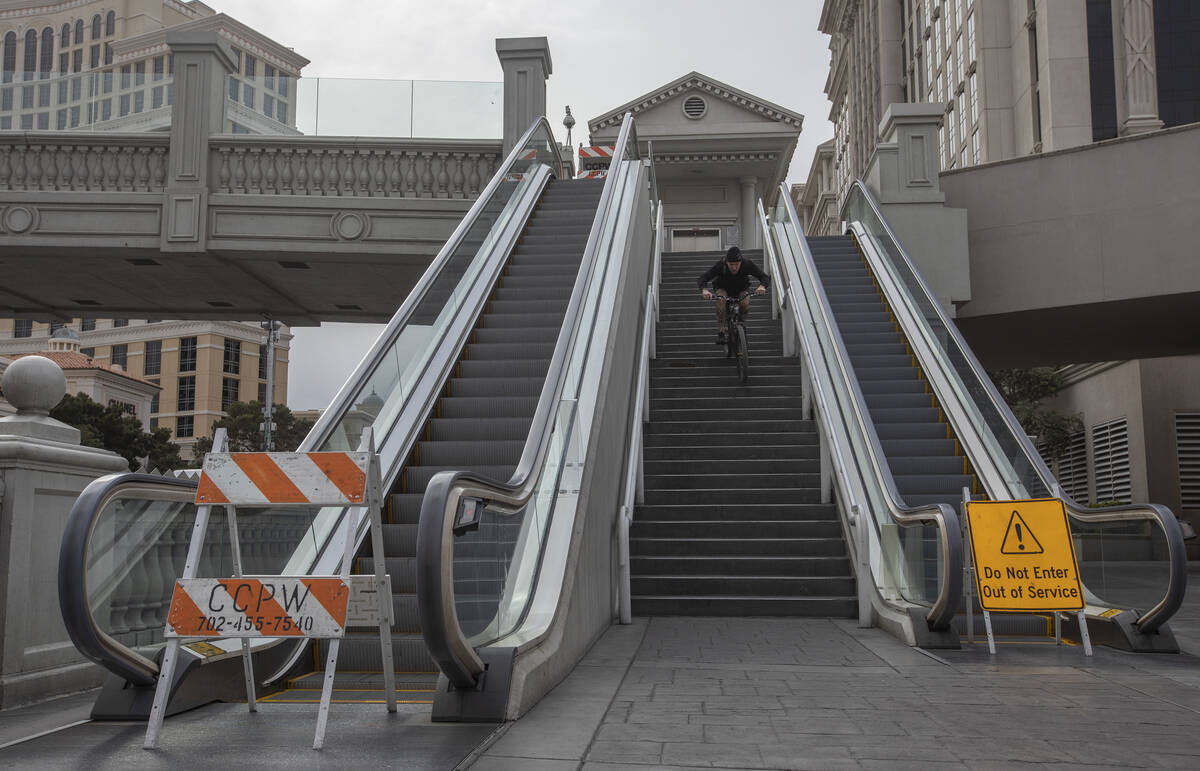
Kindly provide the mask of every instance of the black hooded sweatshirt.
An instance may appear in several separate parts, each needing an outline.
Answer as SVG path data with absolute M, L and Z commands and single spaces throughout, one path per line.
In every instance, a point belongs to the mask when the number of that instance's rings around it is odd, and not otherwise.
M 770 277 L 763 272 L 755 263 L 743 256 L 741 268 L 736 275 L 727 270 L 724 257 L 698 279 L 698 288 L 703 289 L 707 283 L 711 280 L 713 289 L 724 289 L 729 296 L 737 296 L 747 290 L 751 276 L 756 277 L 763 286 L 769 288 L 770 284 Z

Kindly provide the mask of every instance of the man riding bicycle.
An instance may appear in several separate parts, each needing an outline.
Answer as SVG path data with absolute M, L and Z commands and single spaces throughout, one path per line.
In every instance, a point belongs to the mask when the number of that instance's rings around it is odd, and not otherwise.
M 770 285 L 770 277 L 751 261 L 742 257 L 741 251 L 736 245 L 727 250 L 726 256 L 698 278 L 698 285 L 705 300 L 712 300 L 714 295 L 723 298 L 740 296 L 747 292 L 751 275 L 760 281 L 755 293 L 760 295 L 765 294 Z M 726 303 L 719 301 L 716 305 L 717 329 L 717 344 L 723 344 L 725 340 L 725 323 Z M 748 315 L 750 303 L 749 296 L 742 298 L 739 304 L 743 319 Z M 705 285 L 711 281 L 713 291 L 709 290 Z

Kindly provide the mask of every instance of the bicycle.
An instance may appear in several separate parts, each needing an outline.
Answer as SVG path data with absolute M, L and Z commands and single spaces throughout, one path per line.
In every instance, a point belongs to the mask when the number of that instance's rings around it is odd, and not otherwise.
M 746 292 L 736 297 L 723 297 L 719 295 L 714 296 L 714 300 L 719 302 L 723 301 L 726 305 L 725 320 L 725 341 L 727 354 L 726 358 L 734 358 L 736 365 L 740 382 L 746 383 L 748 379 L 749 357 L 749 350 L 740 301 L 755 296 L 752 292 Z

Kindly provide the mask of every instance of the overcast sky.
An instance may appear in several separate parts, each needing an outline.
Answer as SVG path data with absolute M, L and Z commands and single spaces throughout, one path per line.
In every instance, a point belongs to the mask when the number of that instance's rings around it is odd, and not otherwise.
M 560 121 L 568 104 L 577 121 L 574 142 L 586 141 L 587 121 L 694 70 L 806 116 L 787 181 L 803 182 L 816 145 L 832 137 L 828 103 L 823 92 L 829 64 L 828 38 L 816 30 L 821 0 L 611 0 L 599 3 L 528 0 L 287 0 L 206 0 L 208 4 L 296 51 L 312 62 L 302 71 L 305 77 L 347 77 L 397 79 L 499 81 L 503 77 L 493 42 L 499 37 L 546 36 L 554 67 L 547 84 L 548 117 L 561 143 L 566 137 Z M 294 409 L 324 407 L 377 334 L 379 325 L 324 324 L 320 329 L 295 328 L 289 367 L 289 405 Z

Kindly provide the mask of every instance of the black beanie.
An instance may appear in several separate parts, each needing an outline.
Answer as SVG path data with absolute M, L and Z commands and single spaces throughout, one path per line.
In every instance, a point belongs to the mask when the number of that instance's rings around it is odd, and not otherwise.
M 733 246 L 728 249 L 724 260 L 731 262 L 736 262 L 742 259 L 741 251 L 737 246 Z

